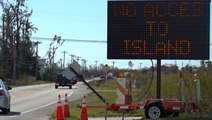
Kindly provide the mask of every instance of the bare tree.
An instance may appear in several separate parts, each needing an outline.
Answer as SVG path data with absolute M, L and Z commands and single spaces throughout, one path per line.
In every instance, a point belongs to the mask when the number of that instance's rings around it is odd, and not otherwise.
M 0 0 L 0 4 L 3 9 L 2 19 L 2 23 L 1 32 L 2 30 L 1 45 L 1 62 L 8 61 L 2 66 L 5 70 L 8 69 L 10 70 L 5 73 L 7 78 L 11 76 L 11 70 L 13 75 L 13 79 L 15 80 L 17 76 L 18 75 L 25 72 L 33 71 L 35 68 L 35 56 L 34 58 L 35 52 L 34 47 L 35 47 L 34 43 L 30 40 L 32 33 L 33 32 L 37 31 L 37 27 L 36 29 L 33 24 L 29 21 L 29 18 L 32 14 L 32 10 L 28 12 L 28 8 L 25 4 L 25 0 L 17 0 L 13 3 L 9 3 L 8 1 L 4 2 L 3 0 L 1 2 Z M 16 72 L 19 71 L 19 73 Z

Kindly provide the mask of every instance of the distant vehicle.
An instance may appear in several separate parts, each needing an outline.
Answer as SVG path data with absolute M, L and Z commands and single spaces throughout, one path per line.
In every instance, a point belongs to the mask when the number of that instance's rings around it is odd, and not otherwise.
M 13 89 L 11 87 L 7 87 L 2 80 L 1 78 L 0 81 L 0 108 L 4 114 L 8 114 L 6 113 L 10 112 L 10 99 L 11 101 L 10 96 L 8 89 L 9 90 Z
M 100 78 L 101 82 L 103 80 L 106 80 L 106 77 L 103 75 L 101 75 Z
M 114 78 L 113 77 L 113 73 L 109 72 L 111 73 L 108 73 L 108 79 Z
M 62 87 L 67 86 L 70 88 L 68 89 L 72 89 L 72 85 L 76 84 L 75 80 L 71 79 L 67 79 L 64 75 L 60 74 L 55 78 L 55 89 L 56 89 L 60 86 L 64 86 Z

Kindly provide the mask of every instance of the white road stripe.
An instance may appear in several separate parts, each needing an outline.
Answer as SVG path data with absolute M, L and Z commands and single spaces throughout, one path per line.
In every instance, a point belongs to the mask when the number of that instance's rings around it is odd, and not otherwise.
M 21 113 L 20 115 L 12 116 L 9 117 L 17 117 L 24 114 L 37 110 L 51 105 L 58 102 L 59 101 L 54 101 L 50 103 L 36 108 L 32 109 L 22 112 Z M 67 97 L 70 97 L 73 93 L 72 91 L 70 94 L 69 93 Z M 64 98 L 60 99 L 62 100 L 66 99 Z

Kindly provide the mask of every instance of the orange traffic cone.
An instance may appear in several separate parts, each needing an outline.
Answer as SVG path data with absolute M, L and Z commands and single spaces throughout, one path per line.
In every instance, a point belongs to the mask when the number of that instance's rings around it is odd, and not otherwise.
M 58 104 L 56 114 L 56 120 L 64 120 L 62 106 L 60 93 L 58 96 Z
M 69 105 L 68 102 L 67 93 L 65 94 L 65 98 L 64 111 L 64 117 L 70 117 Z
M 82 104 L 81 113 L 80 120 L 88 120 L 87 108 L 86 101 L 85 100 L 86 96 L 83 96 Z

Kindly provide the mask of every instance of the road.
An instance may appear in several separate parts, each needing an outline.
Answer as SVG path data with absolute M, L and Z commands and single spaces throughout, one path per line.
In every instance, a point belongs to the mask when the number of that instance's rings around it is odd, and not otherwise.
M 55 111 L 57 107 L 58 95 L 60 94 L 62 98 L 63 99 L 64 99 L 66 92 L 68 96 L 68 100 L 71 101 L 82 98 L 83 94 L 86 94 L 90 92 L 87 88 L 82 82 L 79 82 L 75 85 L 74 85 L 72 89 L 68 89 L 68 87 L 60 87 L 57 89 L 54 88 L 54 84 L 33 85 L 31 86 L 17 87 L 10 90 L 11 100 L 11 112 L 7 115 L 0 113 L 0 120 L 51 120 L 50 118 L 51 114 Z

